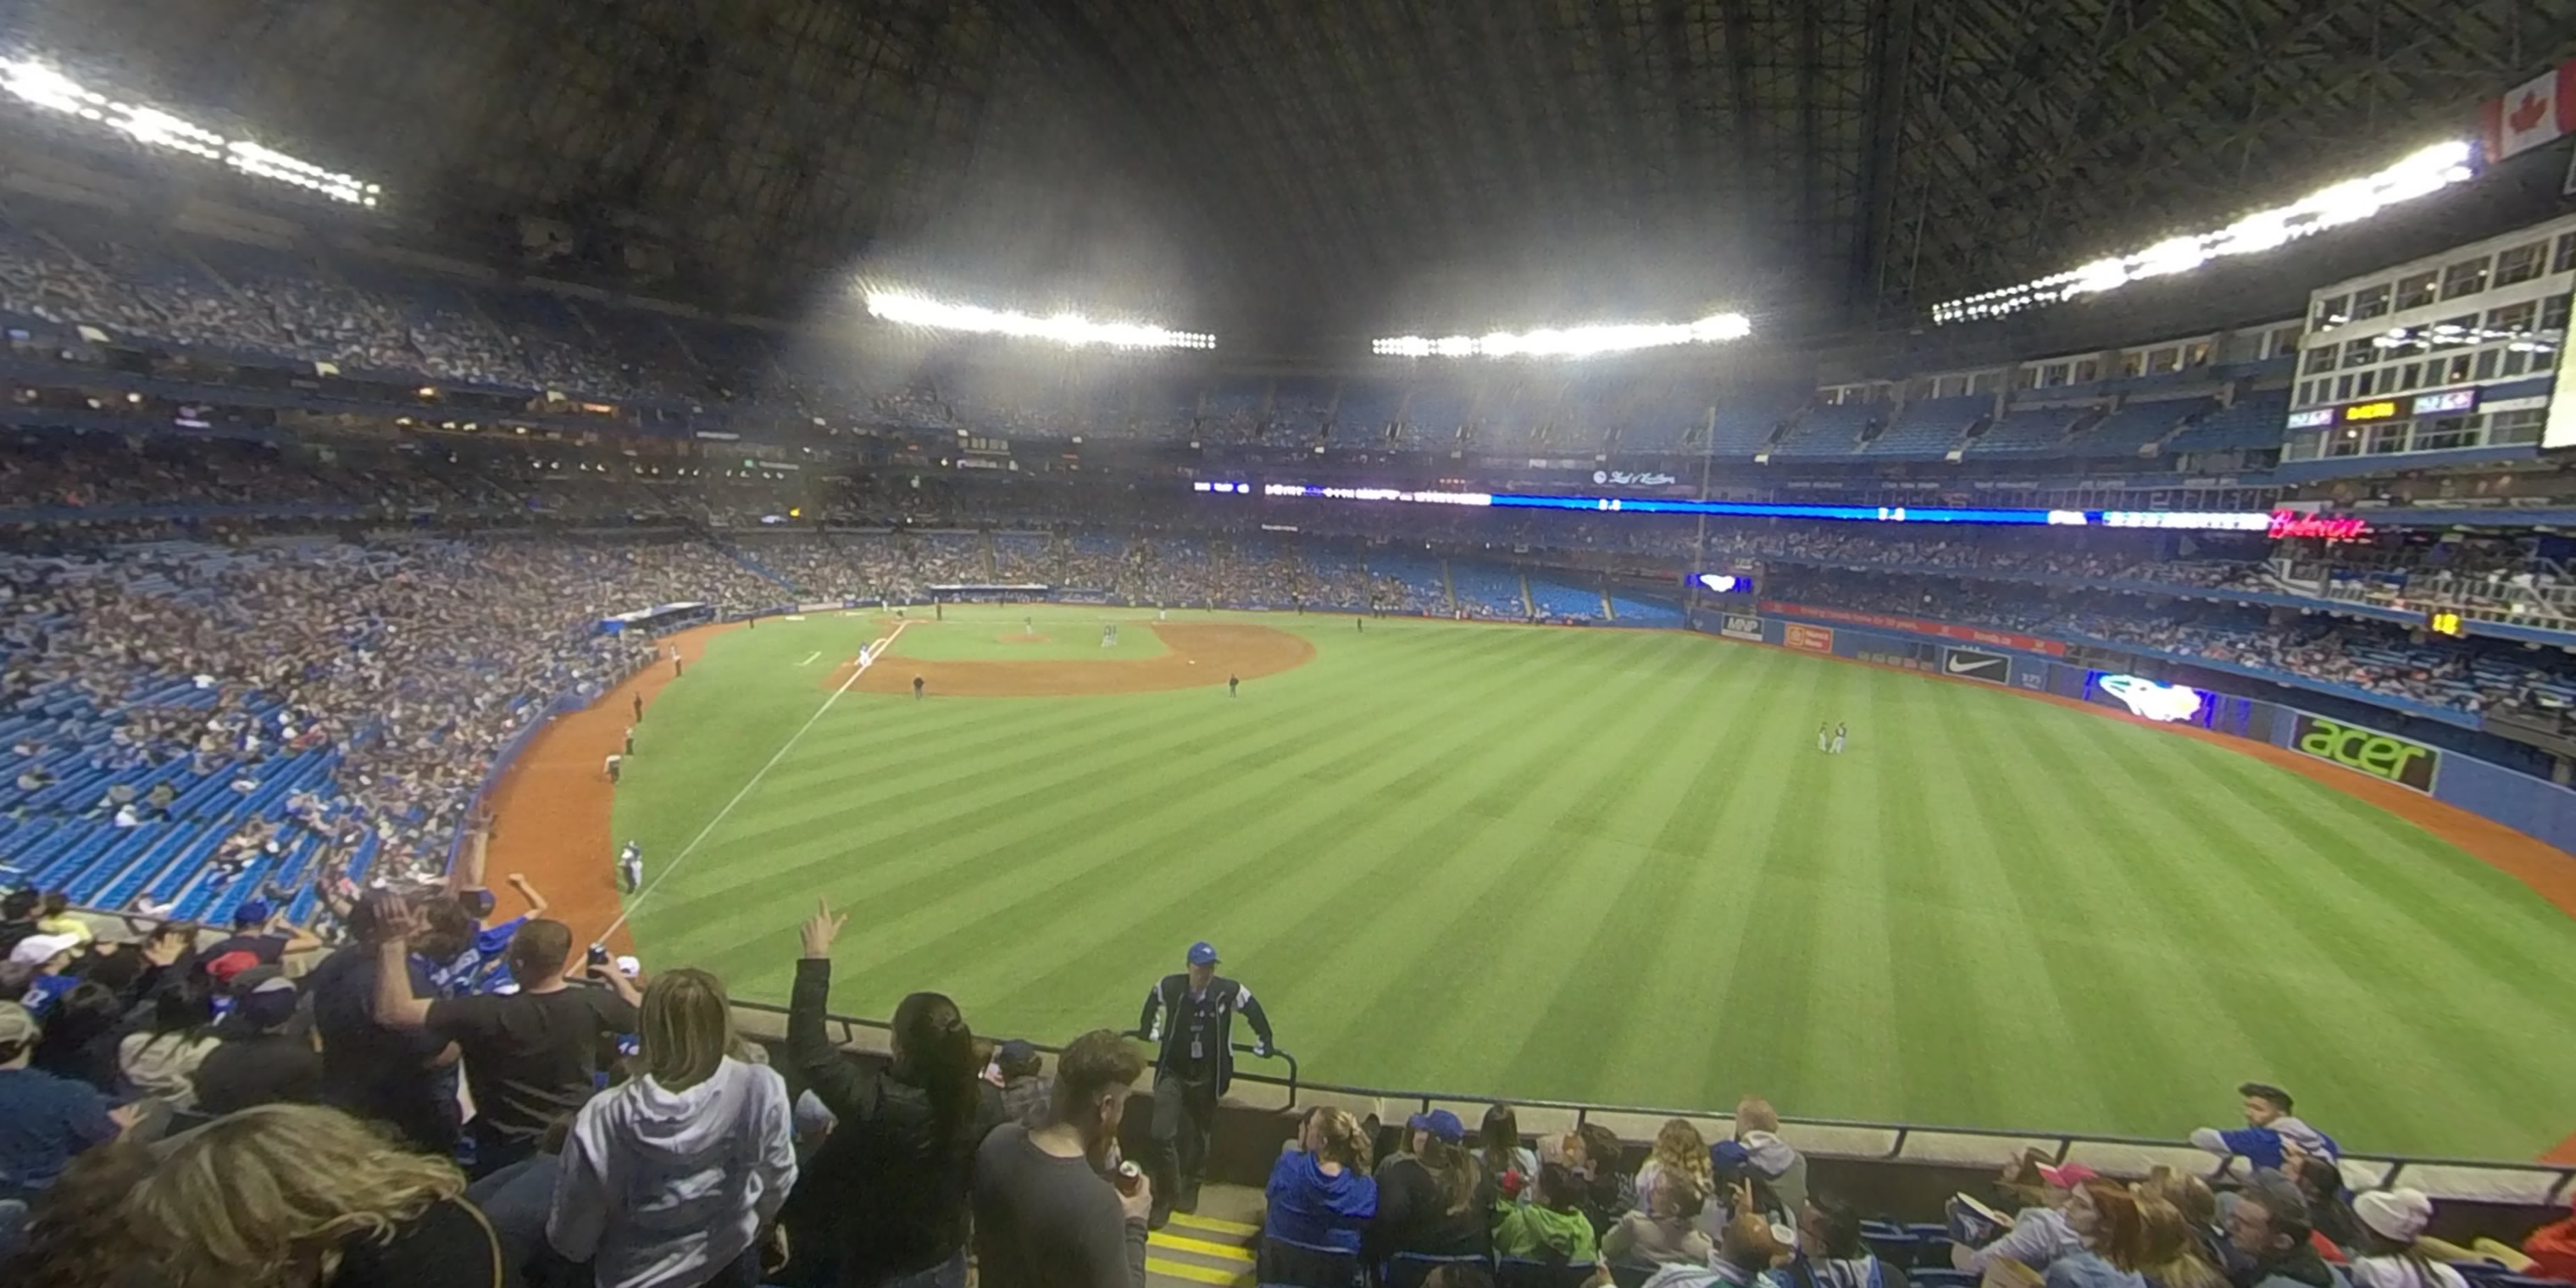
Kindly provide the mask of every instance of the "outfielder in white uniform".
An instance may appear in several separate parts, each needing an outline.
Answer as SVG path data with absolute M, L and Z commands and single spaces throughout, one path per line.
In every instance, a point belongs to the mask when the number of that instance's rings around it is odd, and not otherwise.
M 639 844 L 630 840 L 622 848 L 618 858 L 618 870 L 626 892 L 640 892 L 642 884 L 641 850 Z

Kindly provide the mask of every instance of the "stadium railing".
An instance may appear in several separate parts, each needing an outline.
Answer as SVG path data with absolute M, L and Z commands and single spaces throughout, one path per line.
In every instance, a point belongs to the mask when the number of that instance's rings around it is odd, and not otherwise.
M 2217 1180 L 2245 1173 L 2242 1159 L 2220 1159 L 2178 1140 L 2059 1131 L 1963 1127 L 1837 1119 L 1784 1118 L 1780 1135 L 1809 1157 L 1868 1169 L 1903 1165 L 1952 1186 L 1990 1178 L 2005 1161 L 2035 1149 L 2054 1164 L 2078 1162 L 2115 1177 L 2141 1177 L 2160 1166 Z M 1512 1105 L 1524 1136 L 1551 1135 L 1596 1122 L 1632 1143 L 1649 1142 L 1668 1119 L 1687 1119 L 1712 1141 L 1732 1134 L 1732 1114 L 1705 1108 L 1676 1108 L 1367 1087 L 1305 1080 L 1293 1054 L 1276 1049 L 1269 1054 L 1287 1066 L 1284 1074 L 1238 1069 L 1226 1108 L 1237 1116 L 1219 1130 L 1249 1133 L 1255 1138 L 1219 1152 L 1235 1157 L 1270 1158 L 1294 1130 L 1289 1115 L 1302 1107 L 1326 1103 L 1397 1125 L 1415 1113 L 1446 1108 L 1472 1124 L 1494 1102 Z M 2342 1164 L 2354 1189 L 2405 1184 L 2448 1202 L 2514 1209 L 2564 1209 L 2576 1194 L 2576 1165 L 2375 1153 L 2346 1153 Z M 891 1027 L 887 1021 L 831 1014 L 826 1019 L 837 1044 L 883 1057 Z M 774 1042 L 784 1037 L 787 1009 L 736 999 L 737 1024 L 751 1037 Z M 1031 1043 L 1052 1057 L 1060 1046 Z M 1237 1053 L 1254 1054 L 1249 1044 L 1235 1043 Z

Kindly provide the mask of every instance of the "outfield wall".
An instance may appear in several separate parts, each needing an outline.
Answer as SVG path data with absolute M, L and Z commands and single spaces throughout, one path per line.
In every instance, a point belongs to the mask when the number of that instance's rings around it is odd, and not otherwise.
M 2213 731 L 2281 747 L 2413 789 L 2576 856 L 2576 792 L 2452 747 L 2442 747 L 2326 712 L 2244 695 L 2209 692 L 2193 712 L 2178 719 Z M 1965 682 L 2046 694 L 2122 710 L 2134 709 L 2099 686 L 2105 669 L 2068 656 L 2084 644 L 1966 626 L 1836 610 L 1830 619 L 1784 611 L 1800 607 L 1765 601 L 1760 612 L 1701 613 L 1691 628 L 1739 641 L 1923 672 Z

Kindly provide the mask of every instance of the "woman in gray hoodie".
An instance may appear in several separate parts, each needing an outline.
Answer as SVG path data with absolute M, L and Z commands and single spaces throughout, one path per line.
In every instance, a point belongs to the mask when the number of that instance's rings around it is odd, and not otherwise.
M 700 1285 L 755 1286 L 760 1282 L 759 1242 L 791 1190 L 796 1174 L 790 1105 L 782 1078 L 766 1066 L 744 1060 L 722 983 L 706 972 L 683 969 L 657 976 L 644 992 L 640 1012 L 640 1052 L 629 1068 L 635 1077 L 583 1105 L 565 1145 L 546 1235 L 556 1251 L 573 1262 L 592 1261 L 598 1288 L 696 1288 Z

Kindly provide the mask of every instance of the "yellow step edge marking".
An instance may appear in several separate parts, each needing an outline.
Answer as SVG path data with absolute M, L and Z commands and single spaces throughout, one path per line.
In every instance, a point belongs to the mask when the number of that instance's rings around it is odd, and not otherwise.
M 1257 1235 L 1262 1227 L 1258 1225 L 1176 1212 L 1171 1215 L 1171 1224 L 1201 1230 L 1243 1236 Z
M 1149 1249 L 1159 1247 L 1209 1257 L 1237 1261 L 1249 1264 L 1256 1259 L 1251 1249 L 1236 1245 L 1213 1242 L 1170 1233 L 1166 1231 L 1157 1231 L 1149 1235 Z
M 1169 1276 L 1212 1285 L 1228 1286 L 1250 1281 L 1250 1271 L 1230 1271 L 1156 1258 L 1148 1256 L 1146 1264 L 1149 1273 Z

